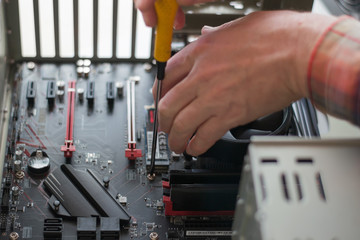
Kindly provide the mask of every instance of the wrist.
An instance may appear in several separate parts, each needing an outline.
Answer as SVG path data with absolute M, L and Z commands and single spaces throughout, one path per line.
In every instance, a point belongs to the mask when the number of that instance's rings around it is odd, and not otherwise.
M 316 53 L 319 43 L 320 45 L 324 36 L 328 30 L 332 26 L 337 22 L 337 18 L 332 16 L 319 15 L 310 13 L 300 13 L 298 16 L 297 24 L 299 28 L 296 32 L 296 41 L 294 58 L 295 70 L 295 86 L 298 91 L 301 95 L 301 97 L 311 97 L 311 92 L 309 88 L 308 77 L 309 68 L 311 68 L 312 63 L 312 59 Z

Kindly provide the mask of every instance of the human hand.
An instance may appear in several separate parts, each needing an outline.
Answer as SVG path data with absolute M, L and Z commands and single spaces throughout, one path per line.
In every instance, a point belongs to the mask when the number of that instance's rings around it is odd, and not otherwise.
M 273 12 L 257 12 L 243 18 L 225 24 L 216 28 L 203 27 L 201 37 L 173 56 L 168 62 L 162 86 L 162 98 L 159 103 L 159 128 L 168 133 L 169 147 L 178 154 L 186 149 L 187 153 L 196 156 L 202 154 L 230 129 L 237 126 L 242 125 L 288 106 L 293 101 L 308 96 L 306 81 L 307 64 L 313 47 L 321 32 L 335 19 L 334 17 L 286 11 L 275 11 Z
M 134 1 L 136 8 L 140 10 L 143 16 L 144 21 L 147 26 L 151 27 L 155 27 L 157 23 L 157 17 L 154 4 L 156 0 L 134 0 Z M 174 28 L 176 29 L 180 29 L 184 27 L 185 23 L 185 16 L 183 10 L 179 8 L 176 15 L 174 24 Z M 178 4 L 181 6 L 188 6 L 200 3 L 209 2 L 215 0 L 177 0 Z

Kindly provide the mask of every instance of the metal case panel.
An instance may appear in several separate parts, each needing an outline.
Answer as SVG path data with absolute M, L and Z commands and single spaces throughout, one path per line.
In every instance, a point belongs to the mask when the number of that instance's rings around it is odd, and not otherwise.
M 249 156 L 248 163 L 245 168 L 245 172 L 237 206 L 233 239 L 260 239 L 264 240 L 293 239 L 357 239 L 360 234 L 360 230 L 357 225 L 360 221 L 360 189 L 357 185 L 360 181 L 360 140 L 307 140 L 276 138 L 255 138 L 249 149 Z M 252 191 L 256 197 L 250 197 Z M 262 237 L 251 237 L 257 235 Z

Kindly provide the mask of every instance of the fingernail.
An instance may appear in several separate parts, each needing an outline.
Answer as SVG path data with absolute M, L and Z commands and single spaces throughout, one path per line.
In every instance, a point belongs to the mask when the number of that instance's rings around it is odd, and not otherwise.
M 215 28 L 207 25 L 204 25 L 202 29 L 206 31 L 209 30 L 213 30 L 211 29 Z
M 208 26 L 209 25 L 204 25 L 201 30 L 201 34 L 203 34 L 203 35 L 210 32 L 214 30 L 214 27 Z

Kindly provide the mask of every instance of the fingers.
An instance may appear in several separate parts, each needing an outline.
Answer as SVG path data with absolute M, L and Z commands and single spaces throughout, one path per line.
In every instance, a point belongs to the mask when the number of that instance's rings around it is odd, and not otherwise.
M 186 147 L 188 141 L 195 132 L 200 125 L 204 123 L 207 119 L 211 117 L 212 112 L 206 105 L 207 103 L 201 98 L 194 98 L 196 99 L 189 104 L 177 114 L 172 125 L 168 138 L 169 145 L 172 150 L 178 153 L 180 153 L 184 151 Z
M 178 30 L 183 28 L 185 24 L 185 16 L 183 10 L 179 7 L 175 18 L 174 27 L 175 30 Z
M 190 85 L 186 80 L 184 80 L 171 89 L 164 97 L 160 100 L 158 108 L 159 108 L 158 112 L 159 122 L 159 129 L 164 132 L 169 133 L 174 120 L 178 113 L 196 98 L 196 92 L 195 88 Z
M 168 91 L 182 80 L 188 75 L 191 70 L 194 63 L 194 61 L 193 57 L 191 53 L 192 52 L 192 48 L 191 44 L 190 44 L 172 57 L 168 62 L 166 68 L 165 75 L 165 79 L 163 80 L 161 93 L 161 97 L 165 95 Z M 155 80 L 152 91 L 154 99 L 156 99 L 156 92 L 157 80 Z
M 219 139 L 225 134 L 228 129 L 228 127 L 223 124 L 220 118 L 221 117 L 213 117 L 209 119 L 198 128 L 196 133 L 194 137 L 192 138 L 187 146 L 186 151 L 189 154 L 193 156 L 197 156 L 204 153 L 206 151 Z
M 140 10 L 143 16 L 144 21 L 147 27 L 152 27 L 156 26 L 157 22 L 157 17 L 154 4 L 156 0 L 134 0 L 136 8 Z

